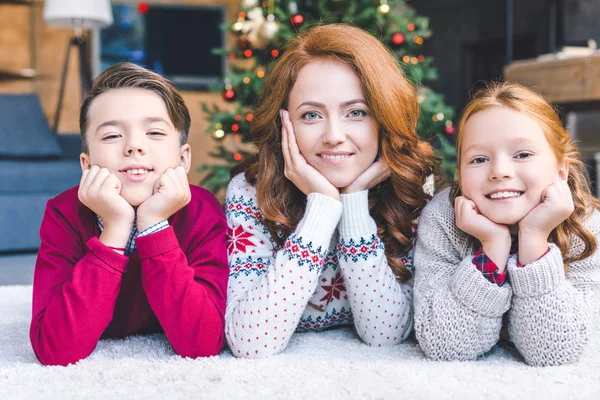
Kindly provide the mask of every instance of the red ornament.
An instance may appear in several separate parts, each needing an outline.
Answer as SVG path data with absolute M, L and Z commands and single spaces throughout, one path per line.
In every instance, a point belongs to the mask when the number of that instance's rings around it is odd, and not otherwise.
M 248 122 L 250 122 L 254 119 L 253 118 L 252 114 L 247 114 L 246 117 L 245 117 Z
M 225 100 L 228 101 L 232 101 L 235 99 L 236 95 L 235 91 L 231 89 L 228 89 L 224 91 L 223 95 Z
M 239 125 L 237 124 L 233 124 L 231 128 L 233 132 L 237 132 L 239 129 Z
M 236 115 L 235 115 L 234 119 L 239 122 L 240 120 L 241 122 L 242 116 L 238 114 Z
M 242 158 L 241 154 L 239 153 L 235 153 L 233 157 L 235 161 L 240 161 Z
M 272 57 L 276 58 L 277 57 L 279 56 L 279 50 L 275 49 L 274 48 L 271 52 Z
M 424 55 L 420 55 L 419 54 L 418 59 L 419 62 L 423 62 L 425 58 Z
M 392 43 L 396 45 L 400 45 L 405 42 L 405 36 L 401 33 L 395 33 L 392 37 Z
M 244 51 L 244 56 L 248 58 L 250 58 L 251 57 L 253 53 L 252 54 L 252 50 L 248 49 Z
M 448 126 L 445 128 L 445 132 L 449 135 L 452 135 L 455 131 L 455 130 L 454 126 Z
M 149 6 L 147 3 L 143 2 L 142 2 L 138 4 L 138 12 L 141 14 L 146 14 L 149 10 Z
M 301 25 L 304 21 L 304 17 L 300 14 L 296 14 L 292 16 L 291 20 L 292 24 L 297 25 L 295 26 Z

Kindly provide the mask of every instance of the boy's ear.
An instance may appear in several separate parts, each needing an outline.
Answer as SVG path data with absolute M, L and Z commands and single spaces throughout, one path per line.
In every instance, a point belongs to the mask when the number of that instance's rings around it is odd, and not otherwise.
M 90 169 L 91 166 L 90 159 L 89 155 L 83 152 L 80 155 L 80 163 L 82 171 L 82 172 L 86 170 Z
M 180 160 L 179 165 L 184 167 L 186 174 L 189 173 L 191 166 L 191 149 L 190 145 L 186 143 L 186 144 L 182 145 L 180 149 Z

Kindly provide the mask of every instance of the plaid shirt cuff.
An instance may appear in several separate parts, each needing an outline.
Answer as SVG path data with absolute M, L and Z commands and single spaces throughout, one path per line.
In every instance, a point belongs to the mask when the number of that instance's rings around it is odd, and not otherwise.
M 163 220 L 147 228 L 138 234 L 136 237 L 146 236 L 147 235 L 160 231 L 169 227 L 169 225 L 168 220 Z
M 480 248 L 475 255 L 472 262 L 475 266 L 483 275 L 489 282 L 502 286 L 504 284 L 506 276 L 506 269 L 502 273 L 498 273 L 498 268 L 494 262 L 484 253 L 483 248 Z
M 539 257 L 534 262 L 539 260 L 545 256 L 545 255 L 549 253 L 550 249 L 550 247 L 548 247 L 548 249 Z M 518 260 L 517 263 L 517 267 L 522 268 L 529 264 L 521 264 Z

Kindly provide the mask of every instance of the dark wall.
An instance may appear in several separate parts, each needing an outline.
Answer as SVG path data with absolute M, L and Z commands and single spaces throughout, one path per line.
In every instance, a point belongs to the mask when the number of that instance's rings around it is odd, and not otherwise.
M 470 91 L 478 86 L 485 80 L 501 78 L 502 71 L 506 58 L 506 2 L 502 0 L 419 0 L 408 2 L 421 15 L 429 17 L 433 36 L 424 44 L 423 53 L 434 57 L 439 74 L 439 81 L 428 83 L 433 89 L 444 94 L 447 102 L 459 112 L 468 100 Z M 590 37 L 596 39 L 600 44 L 600 0 L 513 0 L 514 30 L 514 50 L 513 59 L 533 58 L 540 54 L 551 52 L 551 31 L 550 4 L 556 1 L 557 13 L 554 33 L 557 46 L 583 41 Z

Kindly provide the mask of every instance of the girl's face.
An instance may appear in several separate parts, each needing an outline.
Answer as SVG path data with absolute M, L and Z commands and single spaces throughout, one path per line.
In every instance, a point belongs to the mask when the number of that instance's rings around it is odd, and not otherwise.
M 459 178 L 462 194 L 474 202 L 481 214 L 498 224 L 512 225 L 517 223 L 522 219 L 535 207 L 541 203 L 543 191 L 558 178 L 559 171 L 567 172 L 566 163 L 558 163 L 542 129 L 536 120 L 524 114 L 502 106 L 496 106 L 472 115 L 465 124 L 462 134 L 460 174 Z
M 346 187 L 365 171 L 376 159 L 378 151 L 378 125 L 367 106 L 359 78 L 353 70 L 345 64 L 333 61 L 319 60 L 311 63 L 302 68 L 288 99 L 288 110 L 294 129 L 300 152 L 309 164 L 318 171 L 337 188 Z

